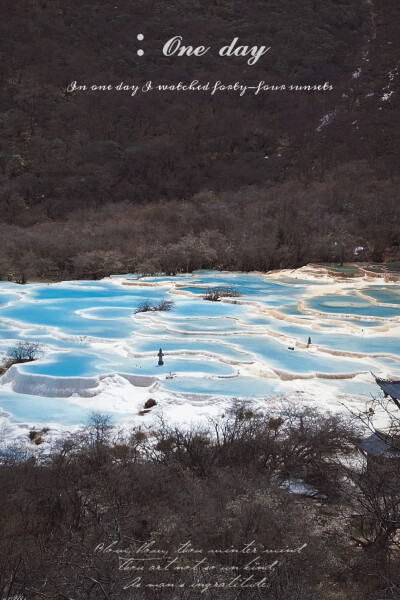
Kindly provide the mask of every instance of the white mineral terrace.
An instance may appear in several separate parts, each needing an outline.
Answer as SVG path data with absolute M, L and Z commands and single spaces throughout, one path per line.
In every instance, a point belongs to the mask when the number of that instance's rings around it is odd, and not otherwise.
M 330 268 L 308 266 L 298 270 L 248 274 L 206 271 L 174 277 L 140 277 L 136 275 L 116 276 L 96 282 L 89 281 L 20 285 L 0 282 L 0 356 L 19 341 L 34 341 L 43 344 L 44 356 L 37 361 L 12 366 L 0 380 L 0 426 L 15 438 L 24 435 L 29 428 L 47 425 L 55 431 L 84 423 L 90 411 L 108 412 L 116 423 L 149 423 L 160 412 L 173 421 L 189 423 L 222 413 L 233 398 L 245 398 L 260 409 L 280 406 L 282 400 L 316 406 L 324 411 L 367 410 L 371 396 L 380 395 L 371 372 L 385 378 L 400 377 L 400 285 L 395 275 L 356 267 Z M 137 308 L 144 299 L 153 303 L 171 299 L 174 303 L 171 311 L 136 313 Z M 240 295 L 212 302 L 202 299 L 209 288 L 234 287 Z M 148 413 L 139 415 L 149 397 L 157 400 L 157 406 Z M 158 352 L 161 347 L 164 354 L 164 365 L 158 365 Z

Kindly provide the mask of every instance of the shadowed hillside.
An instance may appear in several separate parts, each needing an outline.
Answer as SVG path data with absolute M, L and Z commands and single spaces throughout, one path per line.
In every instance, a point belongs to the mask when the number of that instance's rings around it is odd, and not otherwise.
M 24 0 L 4 3 L 1 32 L 0 155 L 1 274 L 22 281 L 28 278 L 98 277 L 113 272 L 135 270 L 176 272 L 186 268 L 217 267 L 247 270 L 298 266 L 307 262 L 353 260 L 355 247 L 365 248 L 357 258 L 379 260 L 397 257 L 399 245 L 397 195 L 399 113 L 397 104 L 398 80 L 399 7 L 394 1 L 330 0 L 325 2 L 284 0 L 258 1 L 249 6 L 237 1 L 117 2 L 43 2 Z M 190 82 L 194 80 L 226 83 L 305 85 L 331 83 L 333 91 L 245 93 L 157 92 L 132 96 L 127 92 L 67 92 L 72 80 L 84 85 Z M 236 37 L 244 44 L 271 46 L 271 50 L 251 67 L 243 57 L 221 58 L 218 49 Z M 186 44 L 212 46 L 209 53 L 201 57 L 164 57 L 161 50 L 167 39 L 180 34 Z M 139 44 L 146 52 L 141 59 L 137 54 Z M 137 42 L 137 33 L 144 33 L 144 41 Z

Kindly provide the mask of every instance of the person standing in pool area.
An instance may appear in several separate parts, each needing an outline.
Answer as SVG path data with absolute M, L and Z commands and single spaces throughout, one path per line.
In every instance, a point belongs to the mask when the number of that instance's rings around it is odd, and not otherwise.
M 164 365 L 163 358 L 164 355 L 161 348 L 160 349 L 158 353 L 158 359 L 159 357 L 158 364 L 160 366 Z

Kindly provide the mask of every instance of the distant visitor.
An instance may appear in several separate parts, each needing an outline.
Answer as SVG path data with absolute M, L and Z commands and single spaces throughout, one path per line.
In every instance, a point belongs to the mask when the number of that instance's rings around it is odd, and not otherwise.
M 164 354 L 163 353 L 161 347 L 158 353 L 159 360 L 158 361 L 158 365 L 161 366 L 164 364 L 163 359 Z

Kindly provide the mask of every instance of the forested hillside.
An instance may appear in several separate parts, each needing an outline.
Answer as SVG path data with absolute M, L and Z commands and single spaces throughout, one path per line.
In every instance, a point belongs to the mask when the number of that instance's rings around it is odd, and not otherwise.
M 0 190 L 1 276 L 23 281 L 27 278 L 97 277 L 120 271 L 173 272 L 198 268 L 260 269 L 295 267 L 310 261 L 383 260 L 397 257 L 399 244 L 397 188 L 400 117 L 397 103 L 400 10 L 395 0 L 323 0 L 260 0 L 249 4 L 234 0 L 179 1 L 150 0 L 83 3 L 76 1 L 4 0 L 0 32 Z M 331 84 L 333 91 L 248 93 L 164 92 L 132 95 L 126 92 L 68 92 L 70 82 L 86 85 L 164 83 L 189 83 L 196 79 L 202 82 L 296 85 Z M 217 50 L 237 36 L 243 44 L 272 47 L 253 67 L 242 57 L 221 58 Z M 203 57 L 165 57 L 161 51 L 166 40 L 180 34 L 186 44 L 211 46 L 211 51 Z M 137 56 L 138 46 L 144 48 L 144 57 Z

